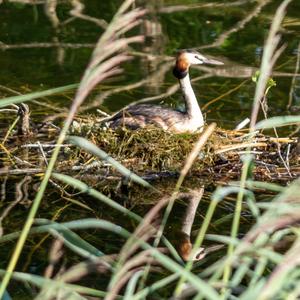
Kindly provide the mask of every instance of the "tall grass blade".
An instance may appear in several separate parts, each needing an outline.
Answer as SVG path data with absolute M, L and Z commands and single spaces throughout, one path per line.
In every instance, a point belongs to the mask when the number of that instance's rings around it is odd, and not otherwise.
M 143 272 L 144 271 L 139 271 L 135 273 L 129 281 L 127 286 L 123 300 L 132 300 L 137 284 L 138 281 L 141 276 L 142 276 Z
M 76 220 L 68 222 L 58 223 L 53 223 L 44 225 L 36 226 L 31 229 L 29 233 L 32 234 L 49 233 L 51 229 L 58 231 L 58 232 L 63 231 L 67 229 L 72 230 L 81 230 L 93 228 L 97 228 L 113 232 L 125 238 L 130 237 L 130 233 L 121 227 L 110 222 L 104 220 L 92 219 L 79 219 L 81 220 Z M 0 243 L 4 243 L 15 239 L 19 237 L 21 233 L 21 231 L 15 232 L 5 235 L 0 238 Z
M 73 84 L 65 86 L 54 88 L 38 92 L 29 93 L 24 95 L 15 96 L 6 98 L 0 99 L 0 108 L 12 104 L 22 103 L 24 102 L 33 100 L 39 98 L 49 96 L 56 94 L 65 92 L 76 88 L 80 85 L 78 84 Z
M 7 291 L 5 291 L 3 296 L 2 300 L 12 300 L 12 299 Z
M 179 276 L 180 275 L 176 273 L 171 275 L 170 275 L 162 279 L 157 281 L 141 290 L 132 297 L 132 300 L 146 299 L 147 296 L 151 293 L 152 293 L 158 289 L 160 289 L 166 286 L 177 279 Z
M 80 241 L 75 243 L 65 234 L 60 232 L 53 229 L 50 229 L 50 232 L 53 237 L 57 239 L 59 239 L 63 241 L 65 246 L 78 255 L 85 259 L 94 260 L 92 259 L 97 259 L 97 257 L 105 255 L 102 252 L 98 251 L 95 252 L 99 255 L 96 255 L 92 252 L 85 249 L 86 244 Z
M 206 297 L 206 299 L 215 300 L 219 300 L 220 296 L 214 288 L 206 282 L 197 276 L 193 274 L 193 273 L 186 270 L 181 266 L 171 259 L 165 255 L 161 253 L 156 249 L 152 247 L 152 255 L 164 266 L 175 274 L 183 276 L 197 291 Z
M 284 48 L 282 47 L 278 49 L 280 38 L 280 30 L 281 24 L 285 15 L 286 9 L 291 0 L 284 0 L 277 9 L 271 25 L 267 39 L 264 46 L 264 50 L 260 70 L 260 75 L 256 87 L 251 117 L 250 128 L 250 133 L 254 132 L 256 128 L 255 127 L 259 111 L 261 99 L 265 96 L 267 83 L 271 74 L 274 64 Z M 244 161 L 242 171 L 240 183 L 240 190 L 238 193 L 234 216 L 231 231 L 231 237 L 236 239 L 239 229 L 240 217 L 242 209 L 242 202 L 246 185 L 247 178 L 252 162 L 252 158 L 248 156 Z M 227 259 L 223 275 L 223 280 L 222 299 L 226 299 L 231 289 L 227 287 L 230 280 L 232 269 L 232 261 Z M 227 258 L 231 257 L 232 257 L 234 250 L 234 244 L 229 244 L 227 252 Z
M 64 241 L 65 245 L 78 253 L 78 251 L 84 251 L 83 256 L 92 256 L 99 257 L 104 255 L 103 253 L 89 243 L 87 242 L 78 235 L 69 229 L 58 223 L 45 219 L 38 219 L 37 218 L 36 223 L 40 225 L 48 225 L 55 224 L 60 228 L 59 230 L 50 228 L 52 234 L 54 231 L 54 235 L 60 234 L 59 235 Z
M 264 97 L 266 90 L 267 83 L 271 75 L 272 69 L 278 57 L 282 52 L 282 48 L 277 49 L 279 45 L 280 39 L 280 34 L 281 24 L 285 15 L 287 7 L 292 0 L 284 0 L 277 9 L 276 13 L 273 19 L 266 42 L 265 42 L 263 55 L 261 64 L 260 69 L 260 73 L 256 87 L 251 118 L 250 126 L 250 130 L 253 131 L 256 123 L 260 105 L 260 101 Z
M 130 58 L 122 53 L 127 45 L 134 42 L 142 42 L 143 38 L 140 36 L 129 38 L 123 38 L 123 34 L 134 26 L 138 24 L 138 21 L 145 12 L 136 8 L 135 11 L 119 13 L 108 26 L 106 31 L 99 40 L 93 53 L 89 64 L 83 76 L 68 115 L 56 143 L 57 145 L 53 152 L 39 189 L 34 200 L 21 234 L 13 252 L 3 279 L 0 286 L 0 299 L 1 299 L 8 284 L 15 268 L 38 209 L 45 191 L 60 150 L 60 146 L 64 141 L 73 119 L 78 109 L 88 95 L 97 84 L 104 80 L 121 72 L 119 65 Z M 130 5 L 134 0 L 127 0 L 126 4 Z
M 263 120 L 257 123 L 255 126 L 256 129 L 264 129 L 278 127 L 293 125 L 299 125 L 300 123 L 300 116 L 276 116 L 278 117 L 274 117 L 267 119 Z
M 259 296 L 261 293 L 262 288 L 265 283 L 265 279 L 263 278 L 258 282 L 250 289 L 246 289 L 244 293 L 239 297 L 239 300 L 248 300 L 259 299 Z
M 36 275 L 26 273 L 18 272 L 13 272 L 12 277 L 17 280 L 30 283 L 36 286 L 41 288 L 46 285 L 50 286 L 53 288 L 64 288 L 64 289 L 81 293 L 92 296 L 100 297 L 104 297 L 106 296 L 106 292 L 78 285 L 65 283 L 59 280 L 55 280 Z M 6 274 L 5 270 L 0 269 L 0 276 L 2 276 Z
M 70 136 L 69 139 L 70 143 L 74 144 L 83 149 L 100 158 L 110 164 L 116 169 L 124 176 L 129 179 L 145 187 L 155 189 L 149 183 L 125 167 L 110 156 L 104 151 L 97 147 L 97 146 L 86 139 L 81 137 L 75 136 Z
M 133 219 L 137 221 L 142 221 L 142 218 L 138 215 L 133 212 L 132 212 L 116 202 L 106 196 L 100 192 L 90 187 L 86 184 L 82 182 L 79 180 L 67 175 L 56 173 L 52 173 L 52 177 L 65 183 L 81 191 L 90 195 L 111 207 L 129 216 Z
M 274 183 L 264 182 L 249 180 L 247 180 L 246 183 L 246 187 L 249 189 L 267 190 L 275 192 L 283 192 L 285 188 L 279 185 Z

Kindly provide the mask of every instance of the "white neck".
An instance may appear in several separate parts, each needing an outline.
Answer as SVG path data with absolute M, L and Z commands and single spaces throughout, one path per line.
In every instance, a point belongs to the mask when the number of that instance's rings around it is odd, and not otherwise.
M 199 123 L 202 127 L 204 125 L 204 121 L 202 113 L 195 95 L 190 81 L 189 74 L 187 74 L 184 78 L 179 80 L 183 96 L 186 103 L 187 115 L 188 113 L 189 118 L 193 119 L 197 119 Z

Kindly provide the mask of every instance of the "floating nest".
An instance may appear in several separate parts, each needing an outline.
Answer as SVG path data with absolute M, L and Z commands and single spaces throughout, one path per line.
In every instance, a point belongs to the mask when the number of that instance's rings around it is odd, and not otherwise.
M 279 181 L 287 181 L 300 176 L 300 139 L 294 138 L 276 138 L 257 133 L 254 138 L 249 139 L 249 134 L 247 130 L 237 131 L 231 131 L 217 128 L 209 138 L 205 145 L 199 154 L 191 169 L 191 175 L 195 175 L 208 176 L 215 179 L 235 179 L 240 175 L 244 154 L 252 154 L 254 159 L 253 174 L 257 180 Z M 151 173 L 155 175 L 168 173 L 173 174 L 180 171 L 183 166 L 186 159 L 201 135 L 201 133 L 193 134 L 173 134 L 154 127 L 149 127 L 133 131 L 119 128 L 116 132 L 110 129 L 105 130 L 92 126 L 92 129 L 87 132 L 82 128 L 77 134 L 88 136 L 91 141 L 97 145 L 111 156 L 133 171 L 143 176 Z
M 218 128 L 213 132 L 200 152 L 190 171 L 190 175 L 208 177 L 214 180 L 221 180 L 226 181 L 236 179 L 240 176 L 244 154 L 253 154 L 253 163 L 252 176 L 258 180 L 286 182 L 300 176 L 300 140 L 296 138 L 277 138 L 266 136 L 259 132 L 250 140 L 248 131 L 231 131 Z M 87 122 L 74 123 L 69 135 L 79 135 L 90 140 L 109 155 L 134 172 L 147 179 L 178 175 L 183 166 L 185 161 L 201 134 L 172 134 L 155 127 L 149 127 L 133 131 L 124 129 L 113 130 L 101 127 L 91 119 Z M 55 144 L 59 129 L 48 124 L 35 130 L 34 134 L 27 134 L 25 138 L 19 135 L 11 138 L 7 143 L 5 151 L 1 154 L 4 167 L 0 171 L 0 175 L 29 174 L 42 173 L 46 167 L 46 162 L 50 157 Z M 120 179 L 120 174 L 106 162 L 99 159 L 71 144 L 64 144 L 55 168 L 59 172 L 82 178 L 83 177 L 97 179 Z

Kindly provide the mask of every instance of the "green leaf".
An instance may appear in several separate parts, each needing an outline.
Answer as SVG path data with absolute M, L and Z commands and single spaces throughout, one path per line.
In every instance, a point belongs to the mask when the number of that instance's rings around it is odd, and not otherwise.
M 259 74 L 260 76 L 260 71 L 258 71 L 260 70 L 256 71 L 254 75 L 252 75 L 252 80 L 255 84 L 256 83 L 258 82 Z
M 84 257 L 94 256 L 99 257 L 104 255 L 103 253 L 93 246 L 84 240 L 78 235 L 66 227 L 56 222 L 51 221 L 46 219 L 37 219 L 38 223 L 41 225 L 48 225 L 55 224 L 56 228 L 57 229 L 50 229 L 55 232 L 59 233 L 60 237 L 62 237 L 66 246 L 75 252 L 79 254 Z
M 22 103 L 28 101 L 33 100 L 37 98 L 48 96 L 59 93 L 74 89 L 79 86 L 77 85 L 79 84 L 73 84 L 65 86 L 54 88 L 43 91 L 30 93 L 23 95 L 16 96 L 0 99 L 0 108 L 11 104 Z
M 68 290 L 93 296 L 104 297 L 107 293 L 102 291 L 74 284 L 65 283 L 60 280 L 56 280 L 47 278 L 40 276 L 26 273 L 18 272 L 12 272 L 12 277 L 17 280 L 24 282 L 28 282 L 32 284 L 41 288 L 45 286 L 46 285 L 50 286 L 54 289 L 63 289 Z M 0 270 L 0 276 L 3 276 L 6 272 L 5 270 Z
M 276 116 L 278 117 L 274 117 L 267 119 L 261 121 L 256 124 L 255 129 L 264 129 L 278 127 L 292 125 L 300 124 L 300 116 Z
M 127 285 L 125 293 L 123 300 L 131 300 L 133 298 L 137 283 L 139 279 L 143 274 L 143 270 L 141 270 L 137 272 L 132 276 Z

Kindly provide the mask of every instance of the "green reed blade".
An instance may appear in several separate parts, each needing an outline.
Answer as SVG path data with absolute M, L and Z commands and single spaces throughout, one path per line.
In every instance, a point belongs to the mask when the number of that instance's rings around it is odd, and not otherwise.
M 21 103 L 39 98 L 65 92 L 77 88 L 79 84 L 73 84 L 65 86 L 50 89 L 38 92 L 29 93 L 27 94 L 0 99 L 0 108 L 12 104 Z

